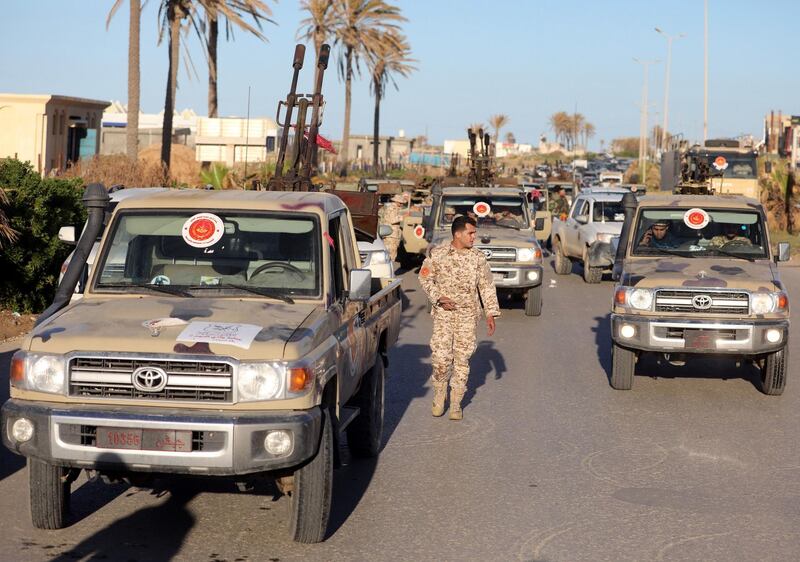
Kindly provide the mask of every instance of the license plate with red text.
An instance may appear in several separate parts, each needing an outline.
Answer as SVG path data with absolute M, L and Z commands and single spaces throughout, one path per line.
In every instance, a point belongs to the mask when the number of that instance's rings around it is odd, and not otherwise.
M 192 432 L 188 431 L 153 429 L 143 429 L 112 427 L 98 427 L 96 437 L 96 447 L 107 449 L 123 449 L 184 452 L 192 452 L 191 442 Z

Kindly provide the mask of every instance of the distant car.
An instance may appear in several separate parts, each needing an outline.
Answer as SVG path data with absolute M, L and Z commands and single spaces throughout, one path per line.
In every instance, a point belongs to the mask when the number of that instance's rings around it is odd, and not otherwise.
M 369 269 L 372 273 L 372 278 L 387 279 L 391 279 L 395 277 L 393 263 L 382 239 L 379 237 L 371 242 L 367 241 L 358 241 L 357 244 L 362 263 L 362 267 Z
M 582 192 L 576 199 L 565 222 L 557 219 L 553 224 L 552 235 L 556 274 L 565 275 L 571 273 L 573 261 L 583 262 L 584 280 L 588 283 L 599 283 L 605 271 L 613 266 L 615 247 L 614 239 L 619 237 L 624 219 L 624 210 L 621 199 L 627 190 L 603 188 L 593 188 Z

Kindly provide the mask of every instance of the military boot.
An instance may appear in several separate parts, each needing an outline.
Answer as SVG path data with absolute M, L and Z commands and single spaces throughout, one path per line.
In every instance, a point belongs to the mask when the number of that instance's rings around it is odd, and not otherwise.
M 444 414 L 447 389 L 447 382 L 443 383 L 434 383 L 434 393 L 432 409 L 432 415 L 435 417 L 439 417 Z
M 450 399 L 450 410 L 449 419 L 458 421 L 463 419 L 463 411 L 461 407 L 461 402 L 464 395 L 464 390 L 459 390 L 451 388 Z

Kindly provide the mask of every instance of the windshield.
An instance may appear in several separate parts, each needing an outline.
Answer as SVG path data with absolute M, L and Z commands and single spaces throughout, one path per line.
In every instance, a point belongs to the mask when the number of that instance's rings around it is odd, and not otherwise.
M 608 201 L 595 201 L 593 209 L 593 222 L 601 222 L 605 223 L 616 222 L 624 222 L 624 209 L 621 201 L 612 202 Z
M 706 209 L 646 208 L 639 213 L 638 220 L 631 243 L 634 255 L 655 255 L 667 253 L 676 253 L 688 257 L 697 257 L 720 256 L 732 258 L 757 259 L 768 257 L 767 242 L 761 217 L 757 212 L 721 209 Z
M 126 292 L 132 287 L 147 289 L 157 286 L 181 289 L 191 294 L 215 291 L 221 295 L 265 291 L 284 297 L 317 297 L 321 289 L 319 228 L 317 220 L 312 215 L 268 213 L 246 213 L 238 211 L 221 211 L 200 214 L 195 211 L 171 211 L 123 212 L 117 216 L 112 227 L 113 233 L 106 244 L 94 289 Z
M 477 221 L 478 226 L 497 226 L 522 229 L 529 227 L 527 216 L 525 212 L 525 201 L 520 195 L 514 196 L 479 195 L 468 195 L 464 196 L 445 196 L 442 203 L 441 226 L 450 225 L 455 217 L 459 215 L 468 215 Z
M 756 172 L 756 160 L 754 156 L 733 154 L 708 154 L 708 165 L 712 173 L 717 174 L 721 173 L 724 178 L 737 179 L 753 179 L 757 177 Z

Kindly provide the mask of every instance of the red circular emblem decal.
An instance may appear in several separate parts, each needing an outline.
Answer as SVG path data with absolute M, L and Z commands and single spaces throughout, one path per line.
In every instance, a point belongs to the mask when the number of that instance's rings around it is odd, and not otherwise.
M 708 214 L 705 210 L 698 208 L 694 208 L 686 211 L 683 218 L 685 224 L 689 227 L 696 230 L 702 229 L 710 222 L 710 218 Z
M 699 225 L 703 223 L 705 219 L 703 215 L 703 214 L 696 212 L 689 215 L 688 220 L 691 224 L 695 225 Z
M 424 234 L 425 230 L 421 225 L 419 225 L 414 229 L 414 233 L 417 238 L 422 238 Z
M 186 220 L 182 228 L 182 235 L 183 239 L 188 245 L 198 248 L 204 248 L 212 246 L 221 240 L 224 230 L 224 223 L 217 215 L 210 213 L 199 213 Z
M 203 242 L 211 238 L 214 234 L 216 229 L 213 221 L 207 218 L 201 218 L 190 224 L 188 234 L 192 239 L 198 242 Z

